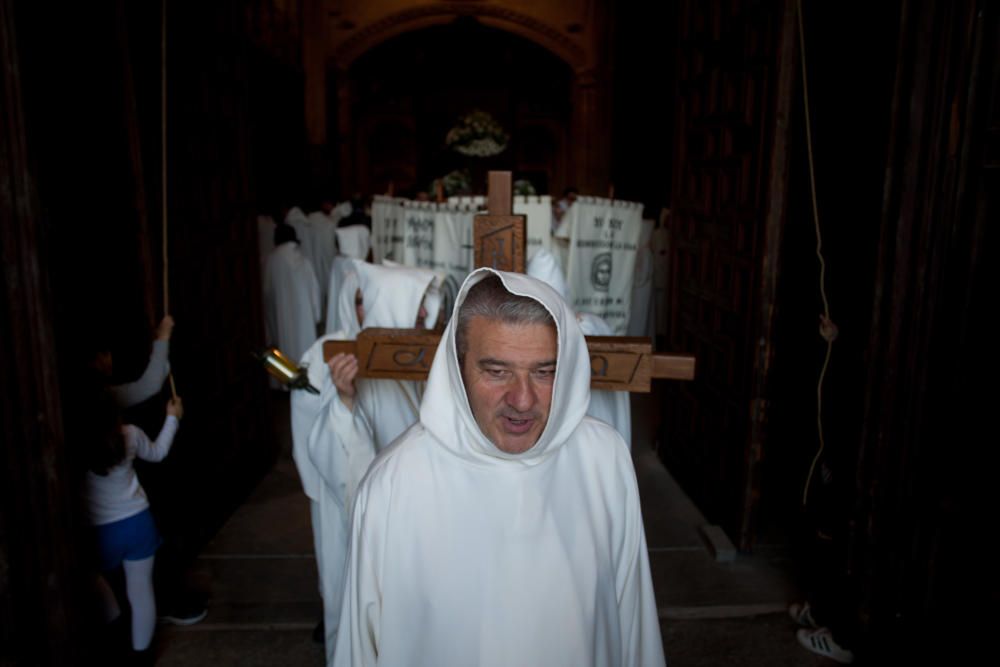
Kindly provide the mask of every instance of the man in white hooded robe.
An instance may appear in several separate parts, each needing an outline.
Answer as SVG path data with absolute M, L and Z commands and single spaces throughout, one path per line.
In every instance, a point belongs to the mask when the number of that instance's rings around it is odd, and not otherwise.
M 344 276 L 344 290 L 339 297 L 338 318 L 344 325 L 343 329 L 325 334 L 314 342 L 299 361 L 299 366 L 305 368 L 311 385 L 321 390 L 319 396 L 301 390 L 291 393 L 291 415 L 293 458 L 305 493 L 309 500 L 320 593 L 323 600 L 331 600 L 331 605 L 325 605 L 323 619 L 314 636 L 320 641 L 326 642 L 326 628 L 336 628 L 341 598 L 341 584 L 346 554 L 346 513 L 344 508 L 374 455 L 374 445 L 369 438 L 348 438 L 339 442 L 340 448 L 317 446 L 315 463 L 309 451 L 309 439 L 321 440 L 331 415 L 331 402 L 337 393 L 328 367 L 323 357 L 323 344 L 330 340 L 354 340 L 359 332 L 362 313 L 356 273 L 352 270 Z M 331 529 L 323 530 L 323 525 L 330 525 Z
M 364 328 L 392 328 L 396 329 L 431 328 L 436 321 L 440 308 L 440 295 L 436 283 L 436 275 L 429 270 L 400 266 L 387 266 L 354 261 L 363 298 Z M 417 420 L 422 395 L 425 383 L 421 381 L 360 379 L 355 383 L 357 395 L 355 402 L 362 409 L 341 412 L 342 416 L 366 423 L 352 425 L 352 430 L 362 428 L 371 433 L 377 449 L 381 450 Z M 338 364 L 347 364 L 350 360 L 339 354 L 330 360 L 331 373 Z M 342 401 L 335 401 L 335 407 L 341 411 L 345 407 Z
M 327 661 L 331 662 L 338 631 L 348 539 L 350 510 L 356 488 L 378 450 L 384 447 L 416 421 L 424 383 L 404 380 L 354 380 L 358 363 L 352 355 L 335 355 L 326 366 L 322 361 L 322 343 L 328 340 L 356 338 L 358 327 L 349 325 L 343 330 L 320 338 L 304 357 L 311 383 L 322 391 L 319 398 L 297 391 L 292 411 L 294 455 L 305 492 L 311 498 L 313 529 L 324 609 L 324 626 Z M 436 321 L 437 312 L 433 272 L 405 267 L 386 267 L 354 261 L 355 271 L 348 274 L 340 298 L 340 320 L 368 327 L 410 328 Z M 362 295 L 355 315 L 355 294 Z
M 358 489 L 354 505 L 341 623 L 334 664 L 338 667 L 370 665 L 498 666 L 573 665 L 658 666 L 664 659 L 641 516 L 637 485 L 628 449 L 614 428 L 586 416 L 591 369 L 586 344 L 571 308 L 548 285 L 524 275 L 478 269 L 466 279 L 432 365 L 418 423 L 376 458 Z M 529 312 L 512 295 L 527 297 Z M 503 296 L 495 296 L 499 278 Z

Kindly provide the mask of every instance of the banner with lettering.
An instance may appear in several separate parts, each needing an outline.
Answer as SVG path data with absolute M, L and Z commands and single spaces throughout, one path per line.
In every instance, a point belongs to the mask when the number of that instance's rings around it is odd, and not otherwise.
M 403 204 L 407 200 L 380 195 L 376 195 L 373 199 L 372 208 L 372 243 L 373 259 L 375 263 L 380 263 L 385 259 L 402 263 L 404 238 L 402 225 L 403 217 Z
M 446 319 L 450 316 L 459 288 L 473 268 L 474 259 L 473 244 L 473 219 L 476 212 L 474 207 L 441 204 L 437 211 L 435 221 L 433 269 L 442 277 L 441 293 L 442 297 L 442 308 Z
M 432 202 L 423 202 L 408 200 L 404 200 L 402 207 L 401 231 L 403 236 L 402 255 L 395 260 L 405 265 L 422 268 L 432 268 L 434 251 L 434 232 L 437 204 Z
M 642 227 L 642 205 L 638 203 L 592 197 L 579 197 L 566 214 L 560 232 L 569 237 L 567 278 L 573 298 L 573 306 L 575 310 L 598 315 L 610 325 L 615 335 L 626 335 L 630 316 L 637 250 Z
M 372 207 L 373 239 L 373 255 L 376 263 L 387 261 L 432 270 L 441 278 L 442 306 L 446 319 L 450 314 L 458 289 L 473 266 L 473 218 L 478 209 L 472 202 L 458 203 L 436 203 L 386 197 L 375 197 Z

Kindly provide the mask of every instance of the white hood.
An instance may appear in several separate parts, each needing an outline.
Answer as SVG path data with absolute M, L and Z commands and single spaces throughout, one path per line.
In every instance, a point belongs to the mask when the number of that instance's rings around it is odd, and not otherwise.
M 341 227 L 337 227 L 335 231 L 337 239 L 337 243 L 341 254 L 357 259 L 364 260 L 367 256 L 371 246 L 370 235 L 370 231 L 367 226 L 358 224 Z
M 559 293 L 566 302 L 571 301 L 570 291 L 557 257 L 549 249 L 541 248 L 535 254 L 526 267 L 527 275 L 542 281 L 549 285 Z
M 543 461 L 565 443 L 581 423 L 589 405 L 591 367 L 585 340 L 572 310 L 549 285 L 525 275 L 483 268 L 472 272 L 462 285 L 456 300 L 455 313 L 465 300 L 469 288 L 491 274 L 498 275 L 509 292 L 534 299 L 547 308 L 556 323 L 558 338 L 557 366 L 548 422 L 535 445 L 524 453 L 512 454 L 501 451 L 481 431 L 472 413 L 460 371 L 455 344 L 455 329 L 458 317 L 453 317 L 446 328 L 432 365 L 420 413 L 420 423 L 447 449 L 459 456 L 477 463 L 532 466 Z
M 357 319 L 357 313 L 355 305 L 355 298 L 356 292 L 359 288 L 359 278 L 353 262 L 349 262 L 342 274 L 337 296 L 336 304 L 334 304 L 336 316 L 336 328 L 342 331 L 348 339 L 355 339 L 362 328 Z
M 433 329 L 437 322 L 438 316 L 442 306 L 443 298 L 441 287 L 444 283 L 446 276 L 429 269 L 411 267 L 389 259 L 384 259 L 380 264 L 385 267 L 404 268 L 420 272 L 422 276 L 428 273 L 431 277 L 431 282 L 426 291 L 422 302 L 427 312 L 427 316 L 422 326 L 427 329 Z
M 284 221 L 286 224 L 295 225 L 301 223 L 306 223 L 308 219 L 304 212 L 299 207 L 295 206 L 290 209 L 286 214 Z
M 435 282 L 435 274 L 428 270 L 409 267 L 377 265 L 355 260 L 355 265 L 363 295 L 364 309 L 364 328 L 382 327 L 389 328 L 415 328 L 421 304 Z M 425 306 L 428 312 L 426 321 L 435 322 L 438 314 L 438 308 L 434 306 L 434 299 L 429 299 Z

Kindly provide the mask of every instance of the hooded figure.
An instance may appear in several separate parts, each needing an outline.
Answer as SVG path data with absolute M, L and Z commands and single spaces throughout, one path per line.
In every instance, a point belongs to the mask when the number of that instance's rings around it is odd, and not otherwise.
M 357 272 L 351 259 L 343 255 L 337 255 L 332 261 L 328 278 L 326 322 L 326 333 L 333 333 L 350 327 L 352 323 L 357 324 L 353 314 L 345 318 L 340 311 L 342 300 L 340 296 L 343 289 L 353 295 L 358 286 Z M 357 329 L 351 334 L 351 339 L 357 335 Z M 353 299 L 351 299 L 351 312 L 353 313 Z
M 301 251 L 294 229 L 287 225 L 277 225 L 275 229 L 275 248 L 269 257 L 264 276 L 264 297 L 268 340 L 292 359 L 299 359 L 316 338 L 316 325 L 321 317 L 321 309 L 319 285 L 312 265 Z
M 287 212 L 284 219 L 284 224 L 291 226 L 295 231 L 302 252 L 305 257 L 309 258 L 311 263 L 314 255 L 313 250 L 314 243 L 313 232 L 313 223 L 309 221 L 308 217 L 299 206 L 293 206 Z
M 589 404 L 590 361 L 574 312 L 548 285 L 523 275 L 479 268 L 466 279 L 432 365 L 418 423 L 376 458 L 358 489 L 354 506 L 341 623 L 334 664 L 339 667 L 369 665 L 434 665 L 440 667 L 476 665 L 664 665 L 664 659 L 634 472 L 627 447 L 611 426 L 585 416 Z M 481 315 L 482 294 L 500 291 L 503 308 Z
M 341 226 L 336 229 L 336 235 L 341 255 L 342 254 L 355 259 L 363 260 L 367 257 L 371 247 L 371 234 L 370 230 L 367 226 L 358 224 L 354 224 L 346 226 Z
M 323 343 L 329 340 L 352 340 L 360 329 L 356 310 L 357 275 L 352 268 L 345 278 L 345 288 L 341 293 L 337 310 L 344 326 L 342 330 L 328 333 L 315 341 L 300 360 L 300 366 L 306 367 L 310 384 L 320 389 L 319 397 L 301 390 L 291 393 L 291 416 L 293 456 L 305 494 L 310 500 L 310 511 L 321 596 L 324 601 L 323 629 L 332 628 L 335 634 L 340 611 L 343 573 L 347 547 L 347 515 L 348 501 L 375 454 L 374 446 L 369 436 L 342 437 L 333 444 L 324 442 L 333 413 L 332 402 L 338 393 L 323 357 Z M 310 438 L 314 441 L 314 451 L 310 452 Z
M 338 254 L 336 230 L 337 222 L 333 215 L 334 208 L 330 202 L 324 201 L 320 210 L 310 212 L 306 219 L 309 230 L 309 234 L 312 241 L 308 257 L 314 268 L 320 287 L 321 304 L 326 304 L 328 300 L 328 276 L 330 275 L 333 261 Z
M 595 390 L 591 392 L 590 404 L 587 414 L 610 424 L 621 434 L 627 445 L 631 448 L 631 425 L 630 398 L 627 392 Z M 571 302 L 568 285 L 564 278 L 556 256 L 546 249 L 539 249 L 527 265 L 527 274 L 548 284 L 560 294 L 567 303 Z M 584 336 L 613 336 L 613 329 L 601 318 L 594 314 L 579 312 L 576 317 Z
M 354 269 L 347 274 L 340 295 L 338 310 L 343 330 L 320 337 L 302 360 L 307 365 L 310 382 L 322 391 L 318 399 L 303 392 L 294 392 L 292 409 L 293 453 L 306 493 L 312 500 L 312 519 L 324 610 L 324 624 L 327 661 L 331 663 L 338 630 L 348 538 L 349 517 L 355 490 L 376 453 L 417 421 L 424 382 L 360 379 L 353 383 L 355 394 L 348 400 L 341 396 L 322 357 L 322 342 L 356 338 L 361 323 L 366 327 L 413 328 L 430 317 L 421 303 L 429 301 L 435 319 L 433 273 L 421 269 L 379 266 L 353 261 Z M 359 292 L 363 295 L 360 304 L 355 299 Z

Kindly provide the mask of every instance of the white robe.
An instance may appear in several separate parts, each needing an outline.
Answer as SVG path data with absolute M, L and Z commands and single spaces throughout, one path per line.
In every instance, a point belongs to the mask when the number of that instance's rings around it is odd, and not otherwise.
M 299 207 L 292 207 L 286 214 L 284 222 L 295 229 L 297 238 L 302 252 L 307 258 L 313 257 L 313 234 L 312 232 L 313 224 Z
M 336 223 L 332 216 L 328 216 L 322 211 L 315 211 L 308 214 L 307 219 L 310 226 L 311 244 L 309 258 L 313 266 L 320 284 L 321 303 L 326 304 L 328 299 L 327 290 L 327 277 L 330 273 L 332 263 L 337 254 L 337 248 Z
M 409 267 L 377 265 L 355 260 L 364 306 L 364 328 L 416 328 L 419 309 L 425 297 L 430 295 L 430 301 L 434 301 L 435 274 L 428 270 Z M 356 404 L 371 422 L 373 437 L 377 450 L 384 448 L 417 420 L 425 382 L 420 381 L 398 380 L 371 380 L 359 379 L 356 383 L 358 394 Z M 425 327 L 436 319 L 437 312 L 432 302 L 428 307 L 428 316 L 421 325 Z
M 295 455 L 308 496 L 307 478 L 311 478 L 316 497 L 314 532 L 324 608 L 327 661 L 331 663 L 338 633 L 347 545 L 349 513 L 355 489 L 377 450 L 386 446 L 417 420 L 424 382 L 357 379 L 354 409 L 349 411 L 341 401 L 324 364 L 325 377 L 316 379 L 314 386 L 321 389 L 320 399 L 300 397 L 301 411 L 293 410 L 293 447 L 299 447 L 297 433 L 305 432 L 307 423 L 311 420 L 305 447 L 313 470 L 300 463 L 301 455 Z M 414 328 L 422 299 L 434 279 L 432 272 L 404 267 L 391 268 L 354 261 L 355 270 L 347 274 L 359 283 L 363 294 L 365 327 Z M 340 311 L 342 321 L 350 320 L 345 331 L 335 334 L 341 338 L 354 338 L 357 332 L 357 321 L 352 312 L 356 287 L 341 290 Z M 314 347 L 308 362 L 311 381 L 316 360 L 322 364 L 321 341 L 333 338 L 325 335 Z M 310 414 L 310 401 L 319 408 Z
M 336 232 L 340 253 L 349 257 L 361 260 L 365 260 L 371 248 L 371 233 L 367 226 L 358 224 L 336 228 Z
M 265 272 L 264 288 L 265 306 L 268 341 L 279 348 L 290 359 L 300 359 L 316 338 L 316 325 L 321 317 L 319 287 L 313 268 L 295 242 L 289 241 L 275 248 L 268 260 Z
M 627 445 L 631 446 L 631 425 L 630 400 L 628 392 L 593 390 L 587 414 L 610 424 L 621 434 Z M 569 288 L 563 275 L 556 256 L 548 250 L 540 249 L 528 263 L 527 274 L 546 283 L 561 295 L 569 303 Z M 613 332 L 610 326 L 598 316 L 588 313 L 577 313 L 577 320 L 585 336 L 612 336 Z
M 308 453 L 308 441 L 314 426 L 332 397 L 327 391 L 333 386 L 329 370 L 323 357 L 322 344 L 329 340 L 354 340 L 360 328 L 357 321 L 353 295 L 347 300 L 346 295 L 340 308 L 341 316 L 345 326 L 342 330 L 328 333 L 315 341 L 298 360 L 300 368 L 305 368 L 311 385 L 321 391 L 319 396 L 306 391 L 292 391 L 290 402 L 293 451 L 293 459 L 298 470 L 305 494 L 313 501 L 318 501 L 322 474 L 313 463 Z
M 346 256 L 338 255 L 333 259 L 328 279 L 326 319 L 325 323 L 326 333 L 330 333 L 342 330 L 348 331 L 351 339 L 355 338 L 359 329 L 354 312 L 354 295 L 359 286 L 357 274 L 352 260 Z M 349 309 L 344 311 L 342 294 L 349 294 Z
M 295 391 L 292 395 L 293 456 L 306 494 L 310 499 L 314 545 L 324 611 L 324 625 L 331 637 L 328 653 L 332 653 L 342 603 L 343 581 L 348 542 L 348 516 L 355 491 L 375 454 L 373 443 L 366 433 L 351 434 L 350 429 L 356 424 L 364 426 L 363 419 L 356 421 L 339 400 L 334 400 L 337 392 L 322 356 L 322 344 L 328 340 L 343 340 L 348 338 L 342 331 L 320 337 L 301 360 L 307 365 L 310 382 L 322 392 L 318 397 L 303 391 Z M 339 437 L 334 435 L 334 424 Z
M 586 665 L 653 666 L 665 664 L 635 478 L 628 449 L 613 429 L 585 416 L 589 398 L 590 363 L 583 338 L 570 307 L 547 285 L 519 274 L 499 273 L 510 291 L 538 299 L 550 310 L 557 324 L 559 349 L 549 420 L 537 443 L 524 454 L 503 453 L 482 434 L 470 409 L 456 356 L 453 317 L 445 332 L 431 369 L 418 423 L 376 458 L 358 489 L 354 505 L 341 626 L 334 664 L 339 667 L 369 665 L 433 665 L 437 667 Z M 464 284 L 457 299 L 460 304 L 470 286 L 493 271 L 480 268 Z

